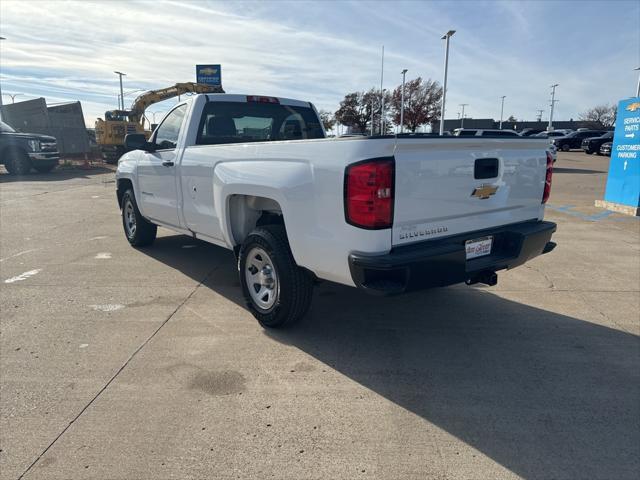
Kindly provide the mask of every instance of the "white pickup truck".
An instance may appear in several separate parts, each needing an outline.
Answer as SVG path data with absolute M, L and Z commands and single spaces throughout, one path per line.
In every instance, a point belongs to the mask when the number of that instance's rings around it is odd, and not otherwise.
M 449 285 L 462 282 L 495 285 L 498 270 L 512 268 L 556 247 L 550 239 L 557 226 L 543 220 L 545 204 L 551 189 L 552 162 L 545 139 L 521 138 L 398 136 L 327 138 L 314 106 L 308 102 L 272 97 L 221 94 L 195 95 L 169 111 L 149 139 L 137 134 L 126 136 L 127 153 L 120 159 L 117 171 L 117 194 L 125 233 L 132 246 L 143 247 L 154 242 L 157 225 L 233 250 L 238 258 L 239 277 L 249 309 L 264 327 L 279 327 L 302 318 L 310 306 L 313 282 L 323 279 L 363 289 L 374 294 L 396 294 L 420 288 Z

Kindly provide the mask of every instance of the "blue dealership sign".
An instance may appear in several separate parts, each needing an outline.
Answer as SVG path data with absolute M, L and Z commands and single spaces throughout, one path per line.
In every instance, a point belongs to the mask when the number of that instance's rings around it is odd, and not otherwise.
M 627 206 L 637 209 L 640 205 L 640 97 L 620 101 L 618 105 L 617 117 L 606 188 L 604 200 L 610 203 Z
M 207 84 L 214 86 L 221 86 L 221 65 L 217 64 L 211 65 L 196 65 L 196 79 L 197 83 Z

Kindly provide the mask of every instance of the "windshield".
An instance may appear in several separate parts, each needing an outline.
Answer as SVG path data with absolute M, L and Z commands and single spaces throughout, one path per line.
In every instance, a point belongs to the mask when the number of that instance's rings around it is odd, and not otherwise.
M 16 132 L 12 127 L 5 123 L 1 121 L 0 122 L 0 131 L 3 133 L 14 133 Z
M 200 122 L 196 144 L 240 143 L 262 141 L 292 140 L 324 138 L 324 134 L 317 115 L 311 107 L 290 106 L 277 103 L 249 102 L 208 102 L 205 107 Z

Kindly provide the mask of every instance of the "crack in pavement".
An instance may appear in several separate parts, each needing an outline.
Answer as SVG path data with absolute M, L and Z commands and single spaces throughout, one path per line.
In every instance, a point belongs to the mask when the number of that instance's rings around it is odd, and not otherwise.
M 87 410 L 113 382 L 135 357 L 156 335 L 168 322 L 188 301 L 196 292 L 220 266 L 215 266 L 212 270 L 207 273 L 187 296 L 144 342 L 135 350 L 117 371 L 105 384 L 97 393 L 80 411 L 68 424 L 35 459 L 17 479 L 20 480 L 24 478 L 39 461 Z

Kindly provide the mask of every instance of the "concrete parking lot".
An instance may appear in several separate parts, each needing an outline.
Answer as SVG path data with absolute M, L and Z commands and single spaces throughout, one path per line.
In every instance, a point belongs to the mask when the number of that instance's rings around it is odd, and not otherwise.
M 547 218 L 558 223 L 557 250 L 513 271 L 499 273 L 499 285 L 493 288 L 458 286 L 390 298 L 371 297 L 350 288 L 323 282 L 316 290 L 310 314 L 300 325 L 285 331 L 264 331 L 244 308 L 232 252 L 162 230 L 154 247 L 136 251 L 125 242 L 115 198 L 113 172 L 101 169 L 64 171 L 18 178 L 0 174 L 0 306 L 2 313 L 0 339 L 0 479 L 318 478 L 513 479 L 636 479 L 640 470 L 640 221 L 593 207 L 604 191 L 608 158 L 573 152 L 559 155 Z

